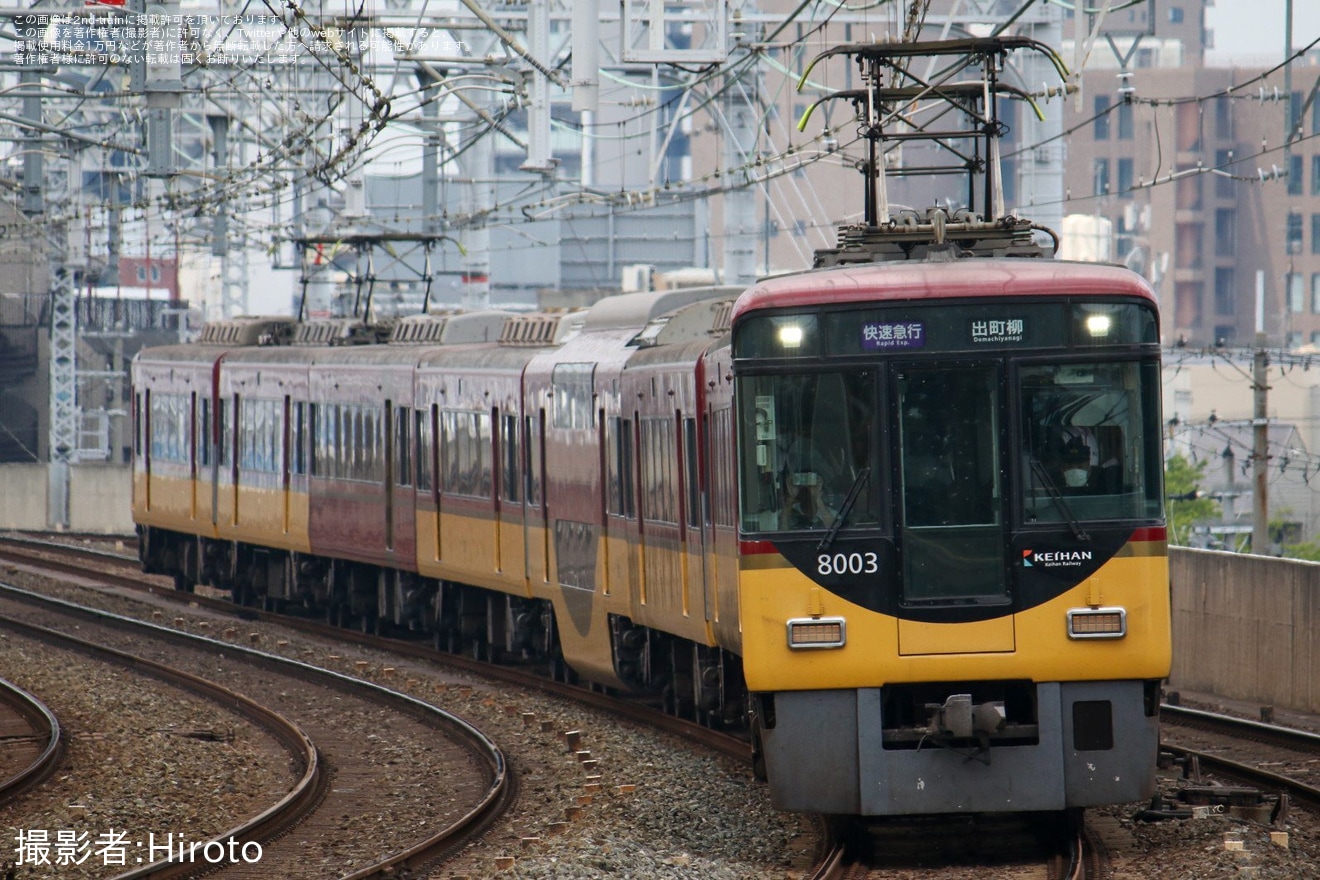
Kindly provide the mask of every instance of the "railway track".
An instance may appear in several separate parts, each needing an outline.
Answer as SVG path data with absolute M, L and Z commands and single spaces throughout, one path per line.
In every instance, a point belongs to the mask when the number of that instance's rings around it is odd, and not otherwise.
M 208 618 L 214 631 L 236 626 L 241 639 L 261 621 L 346 645 L 345 655 L 355 653 L 348 645 L 417 659 L 419 667 L 447 667 L 460 676 L 470 673 L 495 682 L 495 691 L 504 682 L 601 707 L 611 715 L 633 717 L 647 726 L 661 728 L 742 761 L 747 760 L 747 744 L 678 719 L 661 716 L 647 706 L 623 707 L 606 695 L 531 676 L 529 670 L 510 667 L 493 667 L 467 657 L 435 652 L 429 643 L 379 637 L 327 626 L 319 620 L 271 614 L 237 606 L 202 587 L 196 595 L 176 591 L 169 579 L 141 575 L 134 557 L 81 546 L 70 548 L 39 543 L 0 541 L 0 574 L 4 561 L 45 571 L 59 568 L 75 579 L 83 579 L 111 608 L 146 607 L 129 613 L 149 615 L 152 607 L 162 609 L 165 620 L 188 618 L 176 626 L 196 630 Z M 923 868 L 916 876 L 966 879 L 970 877 L 1065 878 L 1129 876 L 1154 840 L 1166 845 L 1175 831 L 1167 822 L 1134 830 L 1120 812 L 1087 811 L 1086 849 L 1081 860 L 1066 856 L 998 863 L 987 869 L 959 868 L 954 861 Z M 804 858 L 800 876 L 818 878 L 915 875 L 908 868 L 860 863 L 839 839 L 830 837 L 831 832 L 819 831 L 811 839 L 823 842 L 806 850 L 815 852 L 809 871 Z M 1174 855 L 1175 864 L 1199 865 L 1212 859 L 1213 849 L 1193 838 L 1184 855 Z M 1293 864 L 1305 864 L 1304 833 L 1293 827 Z M 1261 864 L 1288 861 L 1272 849 L 1260 852 Z M 1106 843 L 1120 867 L 1105 868 Z M 479 848 L 486 857 L 501 850 L 498 844 Z M 1198 823 L 1203 832 L 1219 823 Z M 530 723 L 544 727 L 546 715 Z M 488 868 L 466 872 L 480 877 Z M 512 849 L 518 851 L 516 832 Z M 218 614 L 229 623 L 216 622 Z M 1115 826 L 1106 832 L 1105 821 Z M 1201 765 L 1209 771 L 1213 762 Z M 404 659 L 399 669 L 409 667 Z
M 1320 736 L 1314 733 L 1207 711 L 1165 704 L 1161 708 L 1161 719 L 1165 735 L 1160 747 L 1187 761 L 1192 768 L 1215 773 L 1261 789 L 1286 794 L 1287 800 L 1320 811 L 1320 777 L 1315 768 L 1320 756 Z M 1228 758 L 1214 745 L 1215 751 L 1180 744 L 1176 741 L 1178 728 L 1249 743 L 1258 753 L 1242 761 Z M 1293 775 L 1267 768 L 1261 764 L 1289 769 Z
M 59 767 L 65 752 L 65 740 L 58 720 L 48 707 L 34 696 L 11 682 L 0 678 L 0 761 L 0 804 L 8 802 L 42 781 Z
M 1076 822 L 1075 817 L 1052 814 L 1024 816 L 1004 815 L 832 822 L 829 834 L 830 850 L 810 880 L 882 880 L 896 876 L 966 877 L 969 870 L 977 876 L 1010 876 L 1018 880 L 1096 880 L 1107 876 L 1108 864 L 1104 848 L 1089 825 Z
M 641 723 L 696 743 L 715 752 L 745 762 L 750 762 L 750 747 L 745 740 L 660 711 L 648 705 L 619 699 L 604 693 L 550 679 L 539 670 L 487 663 L 467 656 L 438 651 L 429 643 L 359 632 L 305 617 L 235 605 L 232 601 L 198 592 L 175 591 L 169 578 L 141 574 L 135 557 L 65 544 L 54 544 L 28 537 L 0 537 L 0 561 L 57 572 L 138 594 L 149 593 L 175 605 L 192 606 L 232 618 L 273 623 L 315 636 L 431 662 L 439 661 L 453 669 L 572 700 Z
M 467 656 L 437 652 L 430 642 L 378 636 L 331 626 L 318 619 L 279 614 L 238 606 L 216 591 L 201 587 L 194 593 L 176 591 L 169 579 L 142 575 L 135 557 L 93 548 L 9 536 L 0 538 L 0 573 L 5 562 L 21 570 L 44 576 L 57 571 L 76 587 L 60 590 L 61 594 L 77 593 L 81 601 L 82 589 L 94 591 L 87 600 L 124 613 L 177 619 L 175 625 L 195 630 L 206 619 L 216 634 L 236 627 L 239 639 L 266 623 L 285 631 L 294 630 L 344 647 L 334 654 L 351 654 L 355 648 L 389 653 L 389 663 L 400 666 L 400 678 L 413 658 L 419 670 L 442 668 L 459 677 L 476 676 L 502 691 L 505 684 L 599 710 L 615 718 L 632 721 L 648 729 L 670 734 L 705 750 L 750 766 L 749 747 L 745 740 L 663 713 L 659 709 L 548 678 L 543 667 L 494 666 Z M 807 847 L 816 852 L 815 862 L 829 853 L 822 847 Z M 529 722 L 545 731 L 546 719 Z
M 498 816 L 510 803 L 515 791 L 500 750 L 467 723 L 425 703 L 386 688 L 292 660 L 7 587 L 0 587 L 6 617 L 24 617 L 12 607 L 19 602 L 45 620 L 52 617 L 75 620 L 80 637 L 12 619 L 2 622 L 7 628 L 24 630 L 27 636 L 106 656 L 189 689 L 202 689 L 231 709 L 258 716 L 271 712 L 229 690 L 142 657 L 102 643 L 119 640 L 168 642 L 169 650 L 199 653 L 206 668 L 222 667 L 227 677 L 259 689 L 263 681 L 289 704 L 283 711 L 297 714 L 308 704 L 334 705 L 337 718 L 354 711 L 378 714 L 382 703 L 391 709 L 391 735 L 408 734 L 400 717 L 431 731 L 430 741 L 439 730 L 454 753 L 445 758 L 448 778 L 432 779 L 437 791 L 452 790 L 464 771 L 476 771 L 484 780 L 445 809 L 443 823 L 429 832 L 403 831 L 378 844 L 374 856 L 344 855 L 345 868 L 336 867 L 330 875 L 357 878 L 383 876 L 432 864 Z M 336 839 L 345 833 L 343 817 L 390 813 L 392 792 L 372 777 L 381 768 L 355 756 L 371 747 L 310 712 L 297 726 L 282 726 L 267 714 L 262 725 L 275 730 L 303 770 L 299 782 L 288 795 L 262 813 L 170 859 L 138 867 L 119 876 L 123 879 L 191 876 L 216 870 L 212 855 L 235 851 L 228 843 L 254 841 L 262 845 L 259 861 L 225 862 L 224 877 L 307 876 L 326 876 L 327 860 L 335 860 Z M 95 647 L 86 646 L 89 631 L 97 634 Z M 323 866 L 304 864 L 320 853 Z

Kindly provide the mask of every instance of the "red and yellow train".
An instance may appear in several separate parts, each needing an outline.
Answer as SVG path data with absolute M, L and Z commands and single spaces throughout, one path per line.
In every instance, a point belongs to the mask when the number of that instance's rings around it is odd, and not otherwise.
M 441 648 L 535 660 L 601 685 L 652 695 L 674 711 L 714 723 L 747 725 L 775 804 L 784 809 L 863 815 L 1066 809 L 1143 798 L 1153 787 L 1159 685 L 1170 665 L 1170 617 L 1163 503 L 1158 310 L 1142 279 L 1120 268 L 1035 259 L 973 258 L 842 265 L 763 281 L 747 290 L 707 289 L 619 295 L 572 313 L 430 315 L 400 320 L 386 341 L 362 323 L 249 319 L 208 326 L 197 343 L 145 350 L 135 359 L 134 511 L 144 569 L 231 590 L 237 602 L 308 607 L 346 624 L 431 632 Z

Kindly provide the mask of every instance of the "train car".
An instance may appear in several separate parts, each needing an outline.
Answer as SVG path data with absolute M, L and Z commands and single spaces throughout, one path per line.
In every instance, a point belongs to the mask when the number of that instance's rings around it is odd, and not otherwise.
M 209 326 L 195 344 L 157 347 L 138 354 L 133 363 L 134 407 L 133 514 L 140 536 L 140 554 L 145 571 L 171 573 L 180 589 L 191 589 L 197 581 L 231 583 L 239 560 L 221 552 L 232 544 L 221 532 L 236 529 L 239 500 L 236 475 L 241 457 L 258 454 L 250 441 L 241 455 L 233 453 L 237 431 L 228 386 L 222 390 L 221 363 L 229 353 L 289 339 L 295 322 L 281 317 L 242 319 Z M 306 544 L 305 516 L 302 526 L 282 529 L 285 543 Z M 268 527 L 252 530 L 261 547 L 270 543 L 274 535 Z M 275 369 L 286 369 L 280 360 Z
M 742 653 L 757 742 L 778 808 L 864 815 L 1067 809 L 1141 799 L 1153 789 L 1159 685 L 1170 668 L 1170 607 L 1162 481 L 1159 342 L 1156 301 L 1142 279 L 1122 268 L 1036 259 L 970 259 L 845 265 L 761 282 L 738 299 L 733 320 L 733 370 L 737 411 Z
M 135 499 L 144 566 L 173 573 L 186 588 L 197 582 L 228 589 L 239 602 L 304 606 L 342 624 L 379 631 L 392 625 L 429 632 L 444 649 L 547 661 L 561 673 L 651 694 L 686 714 L 737 723 L 746 713 L 738 651 L 736 542 L 731 500 L 731 385 L 727 374 L 728 320 L 736 290 L 691 289 L 619 296 L 572 314 L 419 316 L 399 322 L 389 337 L 356 320 L 318 321 L 274 332 L 238 334 L 232 325 L 208 327 L 202 344 L 142 352 L 134 368 L 143 401 L 185 361 L 206 381 L 197 407 L 216 414 L 212 423 L 195 421 L 175 439 L 181 460 L 215 457 L 206 474 L 185 470 L 179 479 L 212 499 L 202 517 L 171 509 L 157 514 Z M 706 406 L 718 406 L 724 453 L 706 456 Z M 708 353 L 723 350 L 718 379 L 702 382 Z M 150 436 L 153 423 L 140 407 L 137 424 Z M 721 505 L 708 498 L 712 481 L 725 494 Z M 720 461 L 725 473 L 711 481 L 711 461 Z M 140 456 L 139 469 L 154 472 L 150 456 Z M 718 533 L 709 513 L 724 511 Z
M 137 361 L 135 514 L 146 568 L 231 589 L 238 600 L 306 606 L 347 625 L 427 631 L 444 649 L 542 662 L 559 674 L 638 693 L 707 723 L 746 727 L 775 804 L 789 810 L 865 815 L 1069 809 L 1142 798 L 1153 786 L 1159 683 L 1170 667 L 1169 607 L 1161 477 L 1157 311 L 1148 287 L 1125 269 L 1033 259 L 915 257 L 895 262 L 859 261 L 764 281 L 743 292 L 719 289 L 622 295 L 573 314 L 420 317 L 399 323 L 390 342 L 363 329 L 321 340 L 325 327 L 259 333 L 252 339 L 143 351 Z

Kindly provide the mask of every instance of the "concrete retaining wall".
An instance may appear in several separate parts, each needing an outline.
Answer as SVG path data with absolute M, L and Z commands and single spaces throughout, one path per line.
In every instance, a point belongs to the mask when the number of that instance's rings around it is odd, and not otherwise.
M 89 464 L 73 466 L 70 470 L 69 530 L 79 532 L 132 535 L 134 531 L 131 513 L 131 468 L 126 465 Z M 0 466 L 0 528 L 44 530 L 50 528 L 49 505 L 49 481 L 46 464 L 9 464 Z
M 1173 621 L 1173 667 L 1169 687 L 1200 691 L 1299 711 L 1320 712 L 1320 563 L 1171 547 L 1170 557 Z

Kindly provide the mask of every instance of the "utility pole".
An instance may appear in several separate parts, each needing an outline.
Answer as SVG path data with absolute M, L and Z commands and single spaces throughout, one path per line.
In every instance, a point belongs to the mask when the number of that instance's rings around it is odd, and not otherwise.
M 1255 350 L 1253 360 L 1253 446 L 1252 461 L 1253 483 L 1253 517 L 1252 550 L 1253 554 L 1265 555 L 1270 544 L 1268 529 L 1268 358 L 1264 328 L 1264 271 L 1257 271 Z

